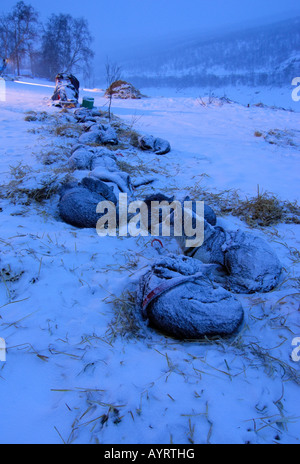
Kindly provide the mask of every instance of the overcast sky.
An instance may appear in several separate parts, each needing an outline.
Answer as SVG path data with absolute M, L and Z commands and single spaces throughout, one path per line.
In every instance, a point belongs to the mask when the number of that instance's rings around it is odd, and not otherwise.
M 40 18 L 44 20 L 53 13 L 69 13 L 75 17 L 84 17 L 88 20 L 92 34 L 95 38 L 94 45 L 98 62 L 107 56 L 112 60 L 119 56 L 128 47 L 133 53 L 135 49 L 140 49 L 148 42 L 156 41 L 158 43 L 167 38 L 179 38 L 191 33 L 219 32 L 225 29 L 229 30 L 239 26 L 243 28 L 257 23 L 261 24 L 300 15 L 300 0 L 157 0 L 25 0 L 25 3 L 33 5 L 40 13 Z M 16 4 L 18 0 L 0 0 L 0 12 L 7 12 Z

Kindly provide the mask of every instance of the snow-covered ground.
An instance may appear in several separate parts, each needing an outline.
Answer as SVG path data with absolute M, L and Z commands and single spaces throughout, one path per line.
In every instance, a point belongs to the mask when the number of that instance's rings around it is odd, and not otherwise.
M 0 362 L 0 443 L 97 443 L 109 444 L 286 443 L 300 443 L 300 363 L 292 359 L 293 340 L 300 336 L 299 315 L 299 225 L 281 223 L 275 226 L 250 230 L 269 242 L 282 261 L 284 272 L 279 287 L 267 294 L 239 295 L 245 311 L 245 321 L 239 333 L 229 339 L 180 342 L 144 326 L 130 333 L 128 322 L 121 325 L 141 274 L 160 253 L 180 252 L 172 239 L 162 239 L 163 248 L 155 248 L 149 238 L 99 237 L 94 229 L 79 230 L 62 222 L 57 213 L 58 196 L 41 203 L 13 202 L 11 198 L 1 199 L 0 266 L 0 335 L 7 343 L 6 363 Z M 241 196 L 255 196 L 258 190 L 271 192 L 283 200 L 299 200 L 299 141 L 300 102 L 292 102 L 290 91 L 267 90 L 228 89 L 222 93 L 240 104 L 207 98 L 204 91 L 141 90 L 150 97 L 139 100 L 113 100 L 112 111 L 137 131 L 170 140 L 172 151 L 162 156 L 119 149 L 120 159 L 135 169 L 156 177 L 156 182 L 136 191 L 137 196 L 159 191 L 182 194 L 197 186 L 216 193 L 226 190 L 238 190 Z M 60 110 L 49 106 L 47 100 L 52 94 L 53 88 L 7 82 L 6 102 L 0 102 L 0 185 L 20 180 L 26 171 L 31 180 L 42 171 L 59 167 L 55 162 L 49 167 L 41 159 L 51 152 L 58 156 L 77 142 L 71 138 L 58 136 L 50 130 Z M 237 217 L 227 215 L 218 219 L 218 224 L 228 229 L 248 229 L 247 224 Z M 95 107 L 107 109 L 102 90 L 87 93 L 95 98 Z M 44 120 L 26 121 L 27 111 L 47 112 Z M 276 134 L 272 144 L 268 142 L 268 135 Z M 294 112 L 272 107 L 294 108 Z

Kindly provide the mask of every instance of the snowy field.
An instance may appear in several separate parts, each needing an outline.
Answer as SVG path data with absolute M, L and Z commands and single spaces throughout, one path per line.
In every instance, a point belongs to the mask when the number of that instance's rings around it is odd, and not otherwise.
M 299 224 L 282 222 L 268 227 L 250 228 L 245 219 L 228 213 L 218 216 L 218 224 L 228 229 L 248 230 L 268 241 L 281 260 L 284 270 L 279 286 L 269 293 L 238 296 L 246 313 L 241 330 L 231 338 L 180 342 L 143 325 L 130 324 L 133 308 L 132 300 L 140 275 L 162 253 L 181 253 L 173 239 L 161 239 L 163 248 L 149 238 L 99 237 L 94 229 L 77 229 L 62 222 L 57 213 L 58 195 L 40 203 L 13 196 L 13 190 L 22 182 L 31 191 L 45 174 L 61 179 L 68 174 L 63 168 L 65 159 L 77 139 L 54 131 L 60 117 L 66 124 L 66 116 L 47 104 L 53 88 L 7 82 L 6 102 L 0 102 L 0 170 L 1 218 L 0 241 L 0 335 L 7 343 L 6 363 L 0 362 L 0 443 L 198 444 L 245 443 L 262 444 L 267 443 L 300 444 L 300 363 L 292 359 L 293 339 L 300 336 L 299 311 L 300 256 L 299 251 Z M 290 90 L 221 89 L 219 97 L 225 96 L 236 102 L 210 97 L 200 90 L 186 91 L 141 89 L 149 97 L 138 100 L 113 100 L 112 112 L 126 122 L 132 130 L 168 139 L 173 150 L 164 156 L 119 147 L 117 153 L 124 166 L 128 165 L 133 180 L 142 174 L 156 178 L 153 183 L 135 190 L 138 197 L 155 192 L 179 195 L 205 191 L 225 199 L 254 197 L 258 191 L 272 193 L 282 201 L 292 203 L 299 199 L 300 102 L 292 102 Z M 107 110 L 107 102 L 100 91 L 80 93 L 95 97 L 95 106 L 102 110 Z M 30 111 L 38 112 L 38 119 L 29 121 Z M 8 184 L 11 188 L 9 198 L 2 198 Z

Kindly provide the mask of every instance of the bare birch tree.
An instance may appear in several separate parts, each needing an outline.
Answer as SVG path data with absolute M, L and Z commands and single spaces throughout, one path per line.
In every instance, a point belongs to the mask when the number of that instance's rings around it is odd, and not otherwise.
M 109 100 L 108 114 L 109 122 L 111 119 L 111 108 L 113 93 L 113 83 L 121 79 L 121 67 L 119 66 L 115 63 L 112 63 L 107 57 L 105 66 L 106 76 L 106 83 L 107 87 L 106 94 L 108 96 Z
M 53 14 L 48 21 L 42 39 L 42 48 L 41 55 L 44 66 L 44 71 L 48 77 L 53 77 L 59 72 L 72 72 L 85 71 L 90 68 L 90 64 L 94 54 L 91 48 L 92 38 L 89 29 L 88 22 L 83 18 L 74 18 L 70 15 L 61 14 L 57 15 Z
M 17 69 L 17 73 L 20 74 L 20 68 L 22 59 L 27 55 L 30 56 L 33 49 L 33 44 L 38 35 L 38 14 L 34 8 L 30 5 L 25 4 L 23 1 L 19 1 L 10 13 L 0 17 L 0 42 L 2 54 L 4 54 L 4 58 L 8 59 L 14 63 Z

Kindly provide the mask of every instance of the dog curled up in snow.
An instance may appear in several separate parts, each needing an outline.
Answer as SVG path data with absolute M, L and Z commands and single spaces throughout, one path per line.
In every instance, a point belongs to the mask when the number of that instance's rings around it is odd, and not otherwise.
M 243 321 L 244 313 L 241 302 L 230 292 L 213 282 L 216 265 L 203 264 L 198 260 L 184 256 L 168 255 L 155 261 L 147 272 L 141 277 L 137 294 L 137 306 L 141 308 L 143 317 L 149 321 L 150 325 L 166 333 L 179 339 L 196 339 L 201 337 L 218 335 L 225 336 L 231 335 L 239 328 Z
M 85 177 L 80 183 L 76 182 L 70 183 L 63 186 L 60 191 L 59 213 L 61 218 L 67 223 L 76 227 L 83 228 L 95 228 L 98 220 L 99 220 L 99 215 L 97 212 L 97 206 L 100 201 L 109 201 L 117 205 L 117 199 L 113 191 L 113 188 L 100 180 L 89 177 Z
M 224 274 L 216 276 L 216 281 L 228 290 L 237 293 L 268 292 L 277 286 L 282 271 L 282 267 L 277 256 L 267 242 L 259 237 L 251 233 L 239 230 L 235 231 L 227 231 L 220 227 L 215 227 L 204 220 L 204 242 L 201 247 L 190 249 L 185 248 L 184 241 L 184 237 L 176 237 L 184 254 L 199 260 L 207 264 L 219 264 Z
M 166 256 L 154 262 L 149 270 L 140 278 L 137 296 L 137 305 L 141 309 L 143 317 L 148 320 L 149 324 L 165 333 L 180 339 L 195 339 L 211 335 L 231 336 L 241 325 L 244 318 L 244 313 L 241 303 L 233 293 L 268 292 L 278 284 L 282 268 L 276 255 L 268 244 L 260 238 L 250 233 L 239 231 L 226 231 L 222 228 L 217 226 L 213 215 L 207 215 L 211 223 L 206 219 L 204 213 L 204 240 L 201 246 L 186 248 L 186 235 L 175 236 L 184 254 L 180 256 L 174 255 Z M 175 229 L 173 212 L 168 219 Z M 156 196 L 151 196 L 149 200 L 153 201 Z M 162 200 L 160 194 L 157 199 Z
M 204 210 L 204 240 L 201 246 L 188 248 L 186 242 L 185 228 L 182 226 L 182 234 L 175 237 L 183 253 L 187 256 L 197 259 L 206 264 L 215 264 L 219 265 L 220 270 L 215 277 L 215 281 L 228 290 L 237 293 L 267 292 L 273 289 L 278 284 L 282 269 L 279 259 L 267 242 L 259 237 L 251 233 L 239 230 L 235 231 L 227 231 L 216 225 L 216 216 L 213 210 L 206 204 Z M 175 225 L 174 213 L 171 213 L 170 217 L 171 227 Z M 148 197 L 148 200 L 155 201 L 156 195 Z M 197 216 L 193 207 L 193 216 Z M 162 197 L 160 194 L 158 198 L 160 202 Z M 171 197 L 168 201 L 174 201 Z

